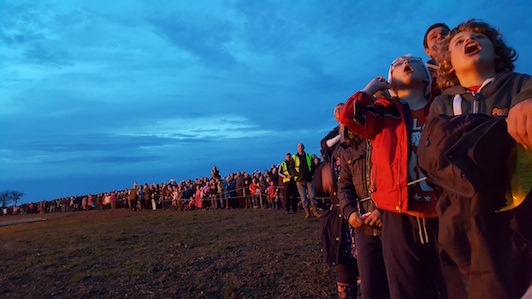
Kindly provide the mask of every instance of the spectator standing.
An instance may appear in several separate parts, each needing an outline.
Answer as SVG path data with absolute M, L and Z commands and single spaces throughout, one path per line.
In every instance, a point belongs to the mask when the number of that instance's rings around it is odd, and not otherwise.
M 151 208 L 151 194 L 150 189 L 147 183 L 146 182 L 143 189 L 144 193 L 144 199 L 145 197 L 144 204 L 144 208 L 148 210 Z
M 236 186 L 235 185 L 235 181 L 232 177 L 231 175 L 227 177 L 226 178 L 226 186 L 227 184 L 226 191 L 226 209 L 232 208 L 236 208 L 238 207 L 238 203 L 237 194 L 235 190 Z
M 201 186 L 199 185 L 196 186 L 195 199 L 195 207 L 198 209 L 202 209 L 203 207 L 202 199 L 202 195 Z
M 133 186 L 129 191 L 129 208 L 132 210 L 136 211 L 137 209 L 138 192 L 137 181 L 136 183 L 135 181 Z
M 235 184 L 237 197 L 238 203 L 238 208 L 245 208 L 245 202 L 243 189 L 244 187 L 244 180 L 243 175 L 239 172 L 238 171 L 235 177 Z
M 225 208 L 225 190 L 223 182 L 223 179 L 219 178 L 217 178 L 215 179 L 216 189 L 217 199 L 219 206 L 220 210 L 221 209 Z
M 216 166 L 213 166 L 211 174 L 211 179 L 221 178 L 219 172 L 219 171 Z
M 310 217 L 309 209 L 316 218 L 320 218 L 316 208 L 317 202 L 315 194 L 315 190 L 312 179 L 315 168 L 314 164 L 312 160 L 312 155 L 305 153 L 303 143 L 299 143 L 297 147 L 298 151 L 293 157 L 293 164 L 292 162 L 290 172 L 295 178 L 297 188 L 300 196 L 301 202 L 306 214 L 305 219 Z
M 145 206 L 145 194 L 143 186 L 142 185 L 138 187 L 138 193 L 137 191 L 138 197 L 138 201 L 139 199 L 138 206 L 139 210 L 142 210 Z
M 378 207 L 384 210 L 382 221 L 382 247 L 391 298 L 448 298 L 442 274 L 440 258 L 438 253 L 437 234 L 438 221 L 435 207 L 436 199 L 432 188 L 422 180 L 423 175 L 418 171 L 416 153 L 430 103 L 429 99 L 431 79 L 430 74 L 421 58 L 403 55 L 393 61 L 389 70 L 389 83 L 380 75 L 370 81 L 366 87 L 349 98 L 340 113 L 339 120 L 355 133 L 371 141 L 371 179 L 371 195 Z M 382 97 L 376 101 L 372 98 L 372 94 L 389 88 L 395 97 L 391 100 Z
M 246 208 L 250 208 L 252 207 L 251 203 L 251 199 L 249 187 L 251 183 L 251 178 L 249 174 L 250 173 L 244 172 L 243 175 L 243 186 L 242 188 L 245 205 Z
M 92 210 L 93 206 L 93 199 L 91 194 L 89 192 L 88 196 L 88 200 L 87 205 L 88 205 L 88 209 Z
M 365 157 L 367 147 L 371 153 L 370 144 L 366 144 L 365 140 L 359 137 L 348 129 L 347 143 L 339 144 L 344 148 L 341 152 L 341 161 L 340 174 L 338 182 L 338 198 L 340 202 L 339 210 L 345 222 L 350 224 L 354 229 L 354 237 L 357 253 L 358 269 L 361 279 L 360 287 L 363 298 L 390 298 L 382 250 L 381 233 L 382 215 L 369 196 L 368 183 L 369 174 L 370 156 Z M 357 269 L 345 268 L 353 275 Z M 338 269 L 339 277 L 344 269 Z
M 249 186 L 249 192 L 251 199 L 252 207 L 254 208 L 258 208 L 258 197 L 260 194 L 260 190 L 258 186 L 258 181 L 257 183 L 256 178 L 252 178 L 252 181 L 250 185 Z
M 285 155 L 285 161 L 279 164 L 279 169 L 278 173 L 280 178 L 282 178 L 282 199 L 283 205 L 287 213 L 289 213 L 291 208 L 293 209 L 293 213 L 297 212 L 297 197 L 296 193 L 297 187 L 294 179 L 290 173 L 290 169 L 293 162 L 290 152 Z
M 111 209 L 113 210 L 117 208 L 117 193 L 114 189 L 110 196 Z
M 267 181 L 269 185 L 267 189 L 266 190 L 267 194 L 268 202 L 270 208 L 274 208 L 275 207 L 274 203 L 277 202 L 277 198 L 276 193 L 277 195 L 277 189 L 273 181 L 269 178 L 268 177 Z

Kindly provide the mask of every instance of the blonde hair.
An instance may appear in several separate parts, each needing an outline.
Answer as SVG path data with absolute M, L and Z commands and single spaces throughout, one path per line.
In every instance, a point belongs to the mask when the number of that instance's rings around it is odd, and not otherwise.
M 474 19 L 471 19 L 461 23 L 455 28 L 450 33 L 445 39 L 443 44 L 438 54 L 438 61 L 439 66 L 438 75 L 438 85 L 441 90 L 460 84 L 452 66 L 451 59 L 451 54 L 449 50 L 449 46 L 450 42 L 455 35 L 461 32 L 471 32 L 480 33 L 486 35 L 492 43 L 494 47 L 495 57 L 495 70 L 497 74 L 504 71 L 513 71 L 515 68 L 513 62 L 517 61 L 517 54 L 514 49 L 506 45 L 500 32 L 483 21 Z

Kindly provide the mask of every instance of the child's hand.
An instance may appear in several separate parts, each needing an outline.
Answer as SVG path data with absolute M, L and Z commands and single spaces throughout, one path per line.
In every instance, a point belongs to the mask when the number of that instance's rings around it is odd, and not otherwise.
M 391 84 L 386 81 L 382 76 L 377 76 L 377 77 L 370 81 L 368 85 L 361 91 L 371 96 L 378 91 L 386 90 L 391 88 Z
M 528 147 L 532 147 L 532 98 L 523 101 L 517 104 L 509 110 L 507 121 L 508 131 L 511 136 L 519 143 Z
M 357 228 L 361 226 L 364 222 L 359 216 L 357 212 L 353 212 L 349 217 L 349 223 L 352 227 Z
M 365 220 L 365 224 L 371 226 L 383 227 L 382 226 L 382 216 L 379 210 L 374 210 Z

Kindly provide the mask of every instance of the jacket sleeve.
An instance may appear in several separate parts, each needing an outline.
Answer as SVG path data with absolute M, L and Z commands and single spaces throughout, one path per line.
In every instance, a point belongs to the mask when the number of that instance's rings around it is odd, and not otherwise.
M 346 154 L 345 150 L 341 157 L 341 168 L 340 174 L 337 185 L 338 187 L 338 197 L 340 204 L 340 209 L 346 220 L 348 220 L 351 214 L 358 211 L 357 204 L 357 200 L 358 196 L 356 192 L 353 184 L 353 180 L 347 160 Z
M 288 177 L 283 173 L 283 168 L 282 164 L 283 163 L 279 164 L 278 170 L 277 172 L 279 176 L 279 177 L 284 178 Z M 287 165 L 287 168 L 288 166 L 286 162 L 285 165 Z
M 339 126 L 336 127 L 336 128 L 331 131 L 320 141 L 321 149 L 321 153 L 322 157 L 325 157 L 330 158 L 332 150 L 332 149 L 328 147 L 327 142 L 329 140 L 337 136 L 339 132 Z
M 511 107 L 515 106 L 517 104 L 522 101 L 529 99 L 532 99 L 532 77 L 527 75 L 521 74 L 518 77 L 517 81 L 515 85 L 514 89 L 518 90 L 517 93 L 512 99 Z
M 360 91 L 359 91 L 350 97 L 344 105 L 339 116 L 339 122 L 347 126 L 351 130 L 362 137 L 367 139 L 371 139 L 382 130 L 382 117 L 386 114 L 400 115 L 392 103 L 386 100 L 381 99 L 374 101 L 372 97 Z
M 429 110 L 429 119 L 441 114 L 447 114 L 443 108 L 443 103 L 447 101 L 448 102 L 452 102 L 452 97 L 451 97 L 444 95 L 439 95 L 441 96 L 437 96 L 431 104 Z

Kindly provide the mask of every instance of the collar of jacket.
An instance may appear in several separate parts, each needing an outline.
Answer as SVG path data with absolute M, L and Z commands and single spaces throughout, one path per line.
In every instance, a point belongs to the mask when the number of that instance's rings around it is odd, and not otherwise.
M 501 87 L 507 80 L 508 78 L 517 73 L 506 71 L 496 74 L 493 81 L 485 86 L 479 93 L 485 96 L 490 96 L 500 89 Z M 442 91 L 442 95 L 453 96 L 458 94 L 462 95 L 467 94 L 472 94 L 467 88 L 457 85 L 446 89 Z

